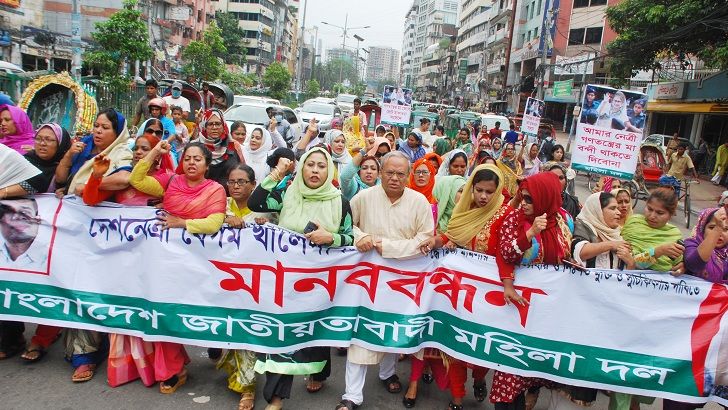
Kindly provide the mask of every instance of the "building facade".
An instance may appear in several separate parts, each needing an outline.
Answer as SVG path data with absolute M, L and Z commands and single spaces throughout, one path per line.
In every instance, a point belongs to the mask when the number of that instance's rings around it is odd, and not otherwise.
M 343 60 L 348 62 L 352 64 L 356 64 L 355 63 L 356 52 L 348 48 L 344 48 L 338 47 L 340 48 L 331 48 L 326 50 L 326 61 L 329 62 L 337 60 Z
M 238 18 L 239 25 L 245 32 L 244 44 L 247 50 L 246 61 L 242 67 L 245 72 L 262 74 L 267 66 L 276 61 L 285 65 L 291 70 L 295 69 L 299 31 L 297 19 L 298 1 L 288 0 L 214 0 L 213 4 L 216 10 L 231 13 Z
M 366 70 L 366 78 L 368 82 L 372 82 L 386 80 L 395 80 L 399 78 L 400 53 L 395 49 L 390 47 L 370 46 L 368 56 Z
M 417 2 L 413 2 L 405 17 L 405 22 L 403 40 L 401 51 L 401 68 L 399 80 L 401 85 L 407 88 L 411 88 L 413 86 L 414 78 L 414 64 L 415 42 L 415 38 L 417 15 Z
M 457 34 L 456 27 L 458 23 L 459 2 L 455 0 L 414 0 L 413 5 L 408 15 L 414 10 L 413 19 L 414 24 L 413 35 L 414 43 L 411 58 L 411 70 L 412 86 L 415 90 L 416 98 L 423 99 L 426 91 L 427 76 L 432 74 L 433 67 L 432 53 L 428 53 L 428 68 L 425 73 L 421 72 L 423 65 L 423 58 L 428 47 L 440 44 L 445 38 L 452 43 L 452 36 Z
M 486 59 L 485 48 L 488 31 L 490 12 L 493 0 L 463 0 L 460 7 L 457 51 L 458 63 L 463 64 L 468 64 L 464 79 L 457 79 L 461 97 L 465 99 L 465 105 L 471 105 L 483 99 L 479 85 L 484 83 Z
M 57 71 L 70 70 L 72 54 L 71 36 L 73 13 L 73 0 L 22 0 L 22 7 L 15 8 L 6 6 L 0 9 L 3 28 L 11 32 L 12 44 L 2 48 L 2 58 L 21 66 L 28 71 L 50 69 Z M 213 0 L 184 0 L 173 4 L 164 0 L 148 0 L 139 2 L 138 7 L 148 24 L 150 44 L 154 51 L 153 64 L 164 73 L 178 69 L 181 49 L 191 42 L 200 38 L 214 16 Z M 78 0 L 82 48 L 89 47 L 96 24 L 107 20 L 123 7 L 123 0 L 109 0 L 100 5 L 98 1 L 88 0 Z

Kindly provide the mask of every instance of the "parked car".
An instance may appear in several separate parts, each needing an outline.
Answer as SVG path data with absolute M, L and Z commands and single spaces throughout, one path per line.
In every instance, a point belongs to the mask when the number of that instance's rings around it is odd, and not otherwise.
M 275 111 L 279 113 L 290 123 L 291 129 L 291 141 L 295 144 L 300 138 L 302 131 L 302 122 L 300 118 L 291 108 L 280 105 L 268 104 L 260 102 L 246 102 L 239 104 L 235 104 L 227 110 L 224 114 L 226 122 L 229 128 L 234 121 L 243 121 L 249 134 L 254 128 L 265 126 L 269 119 L 265 109 L 272 107 Z
M 339 94 L 335 99 L 338 106 L 339 106 L 343 113 L 348 114 L 352 113 L 354 108 L 353 105 L 354 99 L 358 98 L 356 95 L 348 94 Z
M 313 100 L 309 100 L 295 110 L 300 116 L 303 124 L 307 124 L 313 117 L 318 121 L 319 131 L 320 134 L 325 132 L 331 129 L 331 123 L 334 118 L 342 118 L 342 111 L 337 105 Z
M 645 143 L 650 143 L 658 145 L 662 147 L 666 150 L 670 139 L 672 139 L 673 135 L 659 134 L 652 134 L 647 137 L 644 140 Z M 693 152 L 696 148 L 689 139 L 683 138 L 679 138 L 680 143 L 684 143 L 688 144 L 688 152 Z
M 281 105 L 279 100 L 268 97 L 262 96 L 253 96 L 239 95 L 235 95 L 234 98 L 233 104 L 241 104 L 245 102 L 261 102 L 266 104 L 270 104 Z
M 322 97 L 317 97 L 315 98 L 309 99 L 305 101 L 302 105 L 311 102 L 316 102 L 330 104 L 336 105 L 336 101 L 334 98 Z

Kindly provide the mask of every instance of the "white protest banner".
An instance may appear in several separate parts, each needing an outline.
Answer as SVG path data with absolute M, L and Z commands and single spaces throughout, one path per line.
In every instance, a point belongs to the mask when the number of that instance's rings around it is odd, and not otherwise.
M 526 104 L 521 127 L 521 132 L 533 136 L 537 136 L 541 118 L 543 115 L 545 107 L 544 101 L 529 97 Z
M 381 117 L 381 123 L 400 126 L 408 126 L 410 121 L 412 98 L 412 89 L 404 88 L 394 86 L 386 85 L 383 93 Z
M 157 210 L 145 207 L 83 206 L 78 199 L 41 196 L 14 206 L 3 205 L 0 226 L 5 245 L 22 237 L 27 248 L 23 253 L 0 263 L 0 318 L 142 336 L 149 341 L 170 341 L 210 347 L 243 348 L 259 352 L 283 353 L 307 346 L 348 346 L 351 342 L 373 349 L 412 354 L 429 345 L 470 363 L 527 376 L 542 377 L 569 384 L 692 402 L 715 400 L 728 404 L 728 288 L 686 276 L 676 278 L 667 273 L 585 270 L 540 265 L 517 269 L 515 288 L 530 304 L 519 306 L 506 305 L 494 258 L 469 251 L 440 252 L 409 260 L 382 259 L 376 252 L 360 253 L 354 248 L 326 248 L 312 245 L 301 235 L 271 225 L 224 229 L 213 235 L 191 234 L 178 228 L 163 232 L 155 223 Z
M 572 154 L 572 168 L 578 170 L 630 180 L 636 170 L 646 117 L 644 111 L 646 103 L 646 95 L 635 92 L 594 85 L 587 85 L 579 120 L 576 129 L 575 148 Z

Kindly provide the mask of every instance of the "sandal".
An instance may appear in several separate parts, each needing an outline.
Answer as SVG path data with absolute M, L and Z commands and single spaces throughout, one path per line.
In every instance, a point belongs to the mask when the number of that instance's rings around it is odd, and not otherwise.
M 309 378 L 306 385 L 306 390 L 310 393 L 316 393 L 322 389 L 324 385 L 324 383 L 320 381 L 313 380 L 313 379 L 309 377 Z
M 26 364 L 30 364 L 38 362 L 43 359 L 43 357 L 48 353 L 45 349 L 39 346 L 35 347 L 31 346 L 31 347 L 27 349 L 21 354 L 21 358 Z
M 335 410 L 354 410 L 358 408 L 359 406 L 350 400 L 344 399 L 339 402 L 340 403 L 336 406 Z
M 475 384 L 473 385 L 474 395 L 477 401 L 481 402 L 485 401 L 487 393 L 487 390 L 485 382 L 481 383 L 483 384 Z
M 402 401 L 405 408 L 411 408 L 415 407 L 416 403 L 416 398 L 409 398 L 405 396 L 404 396 Z
M 393 394 L 400 393 L 402 389 L 402 386 L 397 375 L 395 374 L 386 379 L 382 381 L 386 388 L 388 392 Z
M 239 400 L 238 410 L 252 410 L 254 409 L 255 399 L 255 393 L 247 392 L 246 393 L 242 393 L 240 401 Z
M 72 382 L 77 383 L 85 382 L 90 381 L 93 377 L 95 373 L 96 368 L 96 364 L 85 364 L 76 368 L 72 376 Z
M 16 355 L 25 349 L 26 345 L 26 342 L 24 338 L 21 338 L 16 344 L 8 346 L 1 350 L 0 351 L 0 360 L 8 359 Z
M 186 383 L 187 379 L 187 370 L 183 369 L 180 373 L 165 381 L 160 383 L 159 387 L 162 394 L 170 394 L 174 393 L 177 389 Z
M 457 405 L 452 402 L 450 402 L 448 406 L 448 410 L 463 410 L 464 408 L 465 407 L 461 404 L 462 405 Z
M 432 374 L 430 373 L 423 373 L 422 376 L 422 381 L 426 384 L 431 384 L 434 380 L 434 378 Z
M 282 408 L 282 406 L 278 405 L 268 404 L 265 409 L 266 410 L 281 410 Z
M 209 359 L 213 361 L 217 361 L 221 358 L 222 354 L 222 349 L 218 348 L 208 348 L 207 351 Z

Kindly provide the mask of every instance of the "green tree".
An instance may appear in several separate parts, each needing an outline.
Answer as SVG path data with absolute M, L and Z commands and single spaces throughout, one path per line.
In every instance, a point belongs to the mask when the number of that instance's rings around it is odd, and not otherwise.
M 225 69 L 220 76 L 220 81 L 230 87 L 235 94 L 241 94 L 245 93 L 246 89 L 254 86 L 257 81 L 257 77 L 253 74 L 247 74 L 232 72 Z
M 84 53 L 83 60 L 89 66 L 98 70 L 103 81 L 109 84 L 113 92 L 120 92 L 128 89 L 132 79 L 128 74 L 124 74 L 126 64 L 137 60 L 144 61 L 150 59 L 153 54 L 149 42 L 147 28 L 140 11 L 136 9 L 136 0 L 126 0 L 122 9 L 113 14 L 107 21 L 96 23 L 96 30 L 90 35 L 98 45 L 92 50 Z
M 336 94 L 345 93 L 349 92 L 348 91 L 348 90 L 344 85 L 340 83 L 336 83 L 331 87 L 331 91 Z
M 270 89 L 269 94 L 272 98 L 282 100 L 288 97 L 291 84 L 291 75 L 286 67 L 279 62 L 275 62 L 267 67 L 262 79 L 265 86 Z
M 308 99 L 310 99 L 318 97 L 320 92 L 320 87 L 319 83 L 316 79 L 312 79 L 307 82 L 306 86 L 306 90 L 305 97 Z
M 360 96 L 363 95 L 366 90 L 367 86 L 366 83 L 362 82 L 358 82 L 353 85 L 349 88 L 349 92 L 354 95 Z
M 323 65 L 317 65 L 315 70 L 316 76 L 319 80 L 321 87 L 325 90 L 332 90 L 335 84 L 348 79 L 351 84 L 358 82 L 355 66 L 349 61 L 342 59 L 335 59 L 337 60 L 332 60 Z
M 182 51 L 182 58 L 186 62 L 182 69 L 185 75 L 194 75 L 199 79 L 207 81 L 212 81 L 218 79 L 225 70 L 224 64 L 222 60 L 227 51 L 221 35 L 221 29 L 213 21 L 205 31 L 200 41 L 193 41 Z
M 247 50 L 243 43 L 246 36 L 246 31 L 239 26 L 237 17 L 233 14 L 228 12 L 217 11 L 215 15 L 215 20 L 221 31 L 222 38 L 227 51 L 224 57 L 225 62 L 229 64 L 240 64 L 246 58 Z
M 635 71 L 642 69 L 660 69 L 660 60 L 676 59 L 683 63 L 692 55 L 701 59 L 710 67 L 728 69 L 728 29 L 725 24 L 728 19 L 728 8 L 725 1 L 699 0 L 666 1 L 662 0 L 624 0 L 615 5 L 607 8 L 608 23 L 619 36 L 607 46 L 610 56 L 608 61 L 612 76 L 621 79 L 629 79 Z

